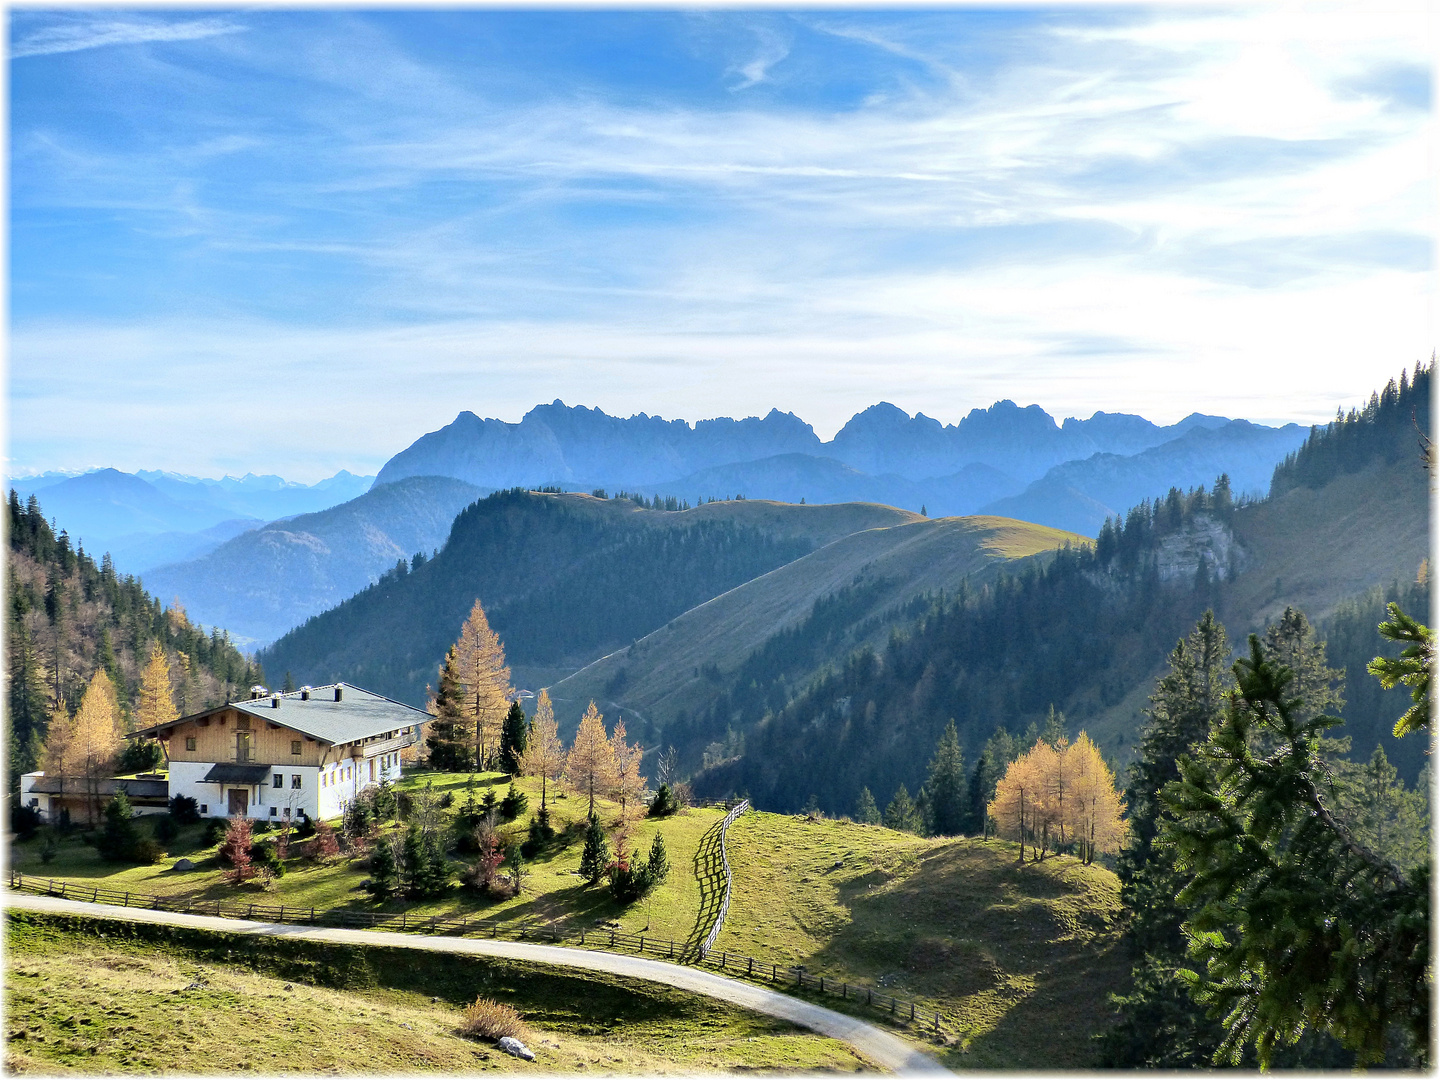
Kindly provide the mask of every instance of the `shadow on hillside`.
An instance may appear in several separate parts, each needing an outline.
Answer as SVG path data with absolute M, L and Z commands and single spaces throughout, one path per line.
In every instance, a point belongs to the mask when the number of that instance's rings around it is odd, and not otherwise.
M 1020 866 L 993 843 L 962 841 L 933 850 L 902 881 L 885 888 L 872 873 L 838 885 L 838 899 L 850 911 L 850 922 L 806 962 L 818 969 L 847 970 L 899 993 L 941 1003 L 941 1011 L 977 994 L 994 1026 L 972 1044 L 972 1048 L 1001 1055 L 974 1064 L 996 1067 L 1077 1067 L 1089 1061 L 1088 1037 L 1109 1023 L 1108 993 L 1123 988 L 1128 967 L 1115 925 L 1115 895 L 1095 886 L 1094 871 L 1065 856 Z M 1035 1045 L 1035 1033 L 1052 1032 L 1045 1045 Z

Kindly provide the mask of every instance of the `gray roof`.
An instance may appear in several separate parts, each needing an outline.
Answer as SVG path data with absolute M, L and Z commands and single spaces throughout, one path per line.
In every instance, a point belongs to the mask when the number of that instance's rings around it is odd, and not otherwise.
M 131 797 L 169 797 L 168 779 L 159 779 L 102 778 L 93 785 L 93 793 L 100 796 L 112 796 L 119 790 L 123 790 Z M 33 783 L 31 792 L 41 794 L 62 794 L 79 796 L 92 793 L 92 782 L 83 777 L 66 777 L 45 775 L 37 778 Z
M 200 782 L 205 783 L 234 783 L 251 784 L 264 783 L 269 780 L 272 767 L 268 765 L 218 763 L 214 765 Z
M 326 743 L 339 744 L 384 735 L 391 731 L 407 731 L 429 720 L 430 715 L 422 710 L 354 686 L 341 682 L 291 692 L 234 702 L 166 724 L 135 732 L 131 737 L 149 735 L 200 716 L 208 716 L 224 709 L 235 709 L 258 719 L 277 724 Z M 334 700 L 337 687 L 341 692 L 341 701 Z M 276 696 L 281 700 L 277 708 L 272 703 Z

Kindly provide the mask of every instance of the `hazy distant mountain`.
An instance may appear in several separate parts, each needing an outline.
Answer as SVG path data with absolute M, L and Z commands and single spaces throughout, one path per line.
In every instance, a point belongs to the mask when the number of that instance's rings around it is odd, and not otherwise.
M 357 476 L 345 470 L 309 486 L 274 475 L 257 476 L 251 473 L 239 478 L 227 476 L 219 480 L 197 478 L 141 469 L 136 475 L 173 497 L 183 499 L 203 499 L 212 504 L 230 509 L 233 517 L 254 517 L 268 522 L 283 517 L 322 510 L 353 499 L 370 488 L 375 478 L 371 476 Z
M 196 532 L 138 533 L 117 538 L 104 546 L 122 573 L 140 574 L 154 567 L 199 558 L 236 536 L 259 527 L 262 523 L 254 519 L 232 519 Z
M 624 420 L 584 406 L 571 408 L 558 401 L 532 409 L 518 424 L 480 418 L 466 410 L 448 426 L 424 436 L 386 463 L 375 480 L 376 486 L 412 475 L 448 475 L 486 487 L 533 486 L 570 482 L 613 487 L 648 484 L 673 479 L 713 466 L 789 453 L 817 453 L 821 443 L 809 425 L 790 414 L 772 410 L 765 418 L 719 419 L 698 422 L 693 428 L 683 420 L 668 421 L 642 413 Z
M 409 475 L 446 475 L 489 487 L 552 485 L 681 494 L 685 497 L 718 493 L 749 476 L 749 497 L 844 501 L 875 498 L 916 509 L 935 500 L 945 503 L 941 513 L 963 513 L 984 501 L 1015 493 L 1054 465 L 1103 453 L 1132 454 L 1166 443 L 1194 428 L 1224 425 L 1227 419 L 1196 414 L 1165 428 L 1138 416 L 1098 412 L 1088 420 L 1068 419 L 1061 425 L 1036 404 L 1023 408 L 1006 399 L 946 427 L 921 413 L 913 417 L 885 401 L 858 413 L 826 444 L 798 416 L 773 410 L 763 418 L 705 420 L 693 424 L 640 414 L 624 419 L 585 407 L 569 407 L 558 401 L 535 408 L 514 424 L 462 412 L 452 424 L 423 436 L 385 464 L 376 480 L 377 485 Z M 950 480 L 934 491 L 905 487 L 905 482 L 929 484 L 937 478 Z M 827 459 L 850 468 L 848 475 L 818 463 Z M 973 466 L 984 466 L 1004 476 L 975 473 Z
M 217 481 L 155 471 L 130 474 L 108 467 L 71 476 L 53 472 L 11 482 L 22 499 L 42 491 L 44 512 L 97 556 L 108 550 L 120 572 L 134 573 L 163 562 L 194 557 L 247 529 L 285 516 L 324 509 L 368 491 L 372 477 L 358 477 L 344 471 L 313 485 L 303 485 L 272 476 L 227 477 Z
M 1033 521 L 1095 537 L 1106 517 L 1122 513 L 1143 500 L 1163 497 L 1172 485 L 1185 490 L 1197 486 L 1211 486 L 1220 473 L 1228 473 L 1233 493 L 1264 495 L 1276 464 L 1305 441 L 1309 430 L 1293 423 L 1277 430 L 1237 419 L 1216 427 L 1194 426 L 1178 438 L 1131 456 L 1100 452 L 1087 459 L 1058 464 L 1020 494 L 995 500 L 983 512 Z
M 374 488 L 359 497 L 326 510 L 271 523 L 231 539 L 201 558 L 156 568 L 143 575 L 147 590 L 167 601 L 177 595 L 194 621 L 227 628 L 234 639 L 247 646 L 271 641 L 310 616 L 334 606 L 376 580 L 399 561 L 421 553 L 427 556 L 444 544 L 457 512 L 487 492 L 447 477 L 418 477 Z
M 233 510 L 207 501 L 197 489 L 196 497 L 176 498 L 137 476 L 110 469 L 100 469 L 43 486 L 43 511 L 75 540 L 83 540 L 86 549 L 99 556 L 115 539 L 134 535 L 201 531 L 238 516 Z M 14 485 L 23 501 L 33 490 L 19 480 Z

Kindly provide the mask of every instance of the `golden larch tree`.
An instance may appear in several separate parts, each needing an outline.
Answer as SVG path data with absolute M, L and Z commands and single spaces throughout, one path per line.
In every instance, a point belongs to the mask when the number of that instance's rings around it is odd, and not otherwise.
M 140 730 L 174 721 L 179 715 L 175 705 L 171 679 L 170 666 L 163 647 L 157 642 L 152 645 L 150 657 L 141 677 L 141 683 L 134 713 L 135 729 Z
M 543 689 L 538 694 L 536 712 L 531 722 L 525 750 L 520 759 L 523 774 L 530 776 L 538 776 L 542 781 L 542 811 L 546 806 L 548 782 L 558 780 L 565 770 L 566 753 L 559 737 L 552 703 L 547 690 Z
M 997 783 L 995 796 L 987 808 L 987 814 L 996 820 L 998 834 L 1003 837 L 1017 839 L 1020 847 L 1020 861 L 1024 862 L 1026 837 L 1034 834 L 1034 824 L 1040 813 L 1043 790 L 1043 778 L 1037 768 L 1038 762 L 1028 751 L 1009 764 L 1005 773 Z
M 92 823 L 96 820 L 100 801 L 99 792 L 100 781 L 111 773 L 124 741 L 118 701 L 113 684 L 102 667 L 96 671 L 86 689 L 73 720 L 68 756 L 85 779 L 88 795 L 88 816 Z
M 500 734 L 513 692 L 510 682 L 511 675 L 500 639 L 490 627 L 481 603 L 477 598 L 456 642 L 457 667 L 464 690 L 463 714 L 473 723 L 476 770 L 482 771 L 498 747 Z
M 80 776 L 83 770 L 83 759 L 80 755 L 80 749 L 75 740 L 75 716 L 69 713 L 62 702 L 51 710 L 41 760 L 46 777 L 59 780 L 61 797 L 65 794 L 67 784 L 73 779 Z
M 614 763 L 611 796 L 620 803 L 622 825 L 628 818 L 629 813 L 635 809 L 642 796 L 646 782 L 639 772 L 640 763 L 643 756 L 643 746 L 626 744 L 626 731 L 623 718 L 618 719 L 611 737 L 611 749 Z
M 603 718 L 592 699 L 582 718 L 571 747 L 566 757 L 564 780 L 574 793 L 586 795 L 589 801 L 589 814 L 593 815 L 596 794 L 610 794 L 615 786 L 614 772 L 615 758 L 604 728 Z
M 1099 748 L 1081 731 L 1075 743 L 1066 749 L 1071 779 L 1071 795 L 1067 809 L 1073 837 L 1079 845 L 1082 859 L 1087 864 L 1093 862 L 1096 852 L 1116 852 L 1125 836 L 1126 826 L 1122 816 L 1122 805 L 1113 774 L 1105 762 Z

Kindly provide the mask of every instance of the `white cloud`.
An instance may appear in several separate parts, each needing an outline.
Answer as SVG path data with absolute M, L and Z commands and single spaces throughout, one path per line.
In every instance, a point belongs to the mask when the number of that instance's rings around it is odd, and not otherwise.
M 204 18 L 174 22 L 127 15 L 92 15 L 68 17 L 17 34 L 11 44 L 10 57 L 15 58 L 73 52 L 107 46 L 195 40 L 239 32 L 244 26 L 224 18 Z

